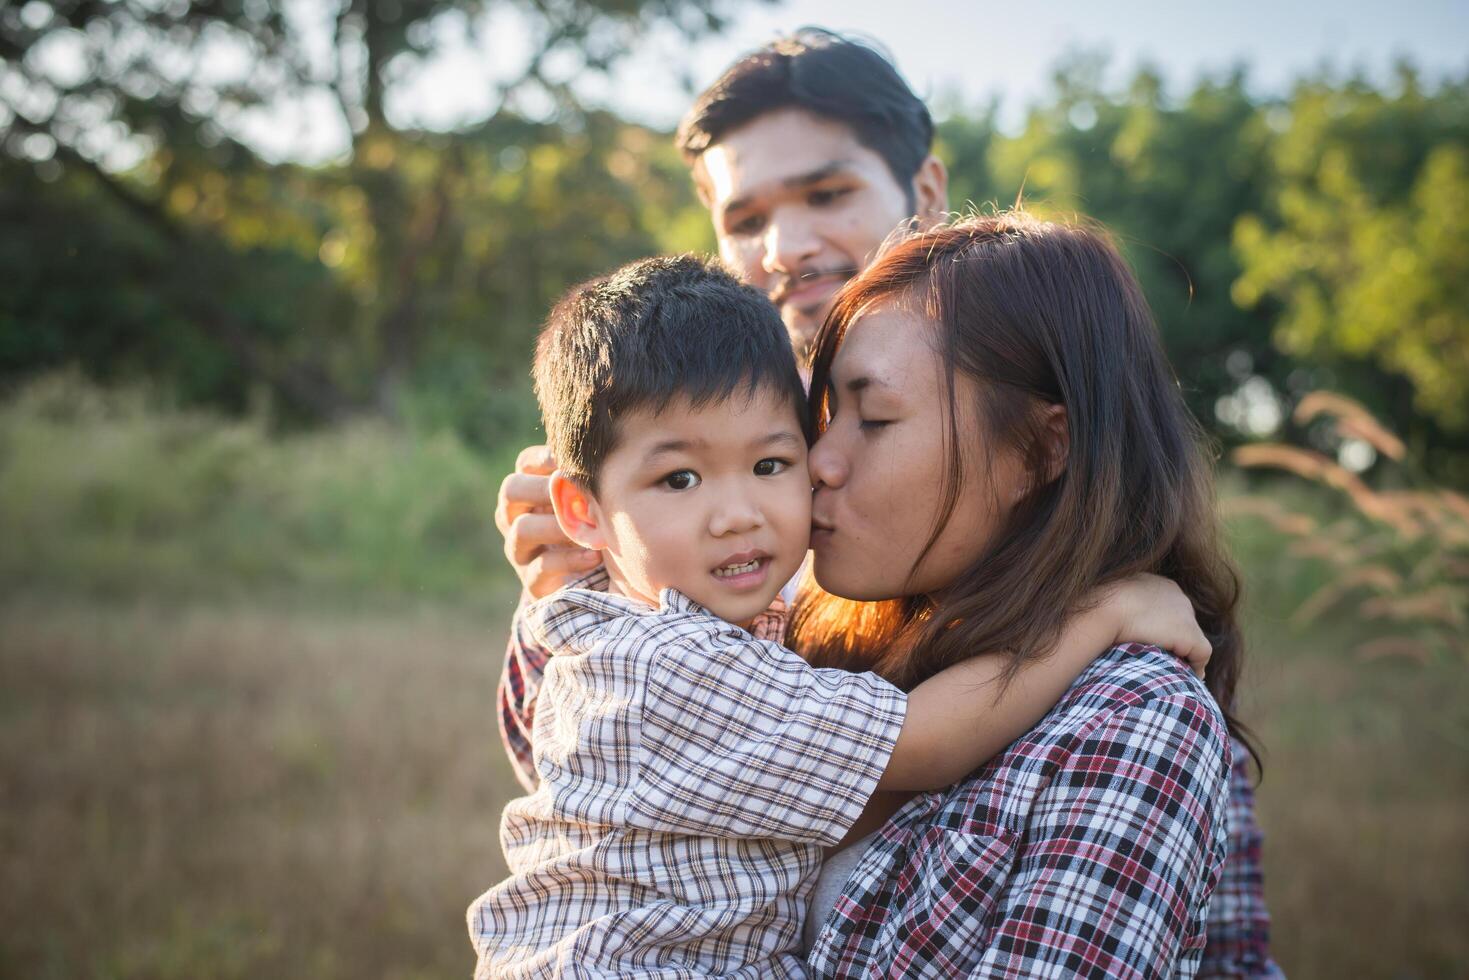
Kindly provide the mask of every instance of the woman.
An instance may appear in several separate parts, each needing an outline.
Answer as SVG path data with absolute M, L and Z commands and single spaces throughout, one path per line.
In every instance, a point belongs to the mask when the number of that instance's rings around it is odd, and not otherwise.
M 1042 722 L 992 763 L 946 792 L 876 800 L 819 881 L 811 920 L 809 960 L 813 976 L 1192 975 L 1200 964 L 1207 904 L 1224 858 L 1231 726 L 1217 706 L 1230 704 L 1239 666 L 1235 579 L 1216 544 L 1207 466 L 1134 278 L 1109 242 L 1097 232 L 1010 213 L 926 231 L 897 245 L 850 284 L 818 337 L 811 398 L 821 437 L 812 450 L 814 587 L 804 591 L 793 618 L 789 644 L 817 664 L 874 670 L 905 687 L 976 651 L 1004 649 L 1019 661 L 1042 650 L 1091 589 L 1139 571 L 1169 576 L 1190 596 L 1215 650 L 1205 689 L 1163 654 L 1104 654 Z M 533 694 L 534 657 L 512 646 L 501 703 L 512 750 Z
M 975 650 L 1010 649 L 1017 663 L 1045 647 L 1069 612 L 1096 586 L 1144 570 L 1172 578 L 1190 598 L 1214 647 L 1206 693 L 1162 657 L 1103 656 L 1037 728 L 984 769 L 951 791 L 878 803 L 851 834 L 877 833 L 832 861 L 818 889 L 818 906 L 839 874 L 845 879 L 831 909 L 817 908 L 810 960 L 814 976 L 1090 973 L 1161 976 L 1195 971 L 1204 945 L 1206 904 L 1224 858 L 1229 745 L 1226 718 L 1240 664 L 1236 580 L 1217 543 L 1208 467 L 1136 281 L 1110 242 L 1099 232 L 1010 214 L 960 222 L 911 237 L 877 260 L 847 290 L 818 336 L 811 395 L 820 437 L 812 451 L 814 577 L 830 595 L 803 594 L 788 641 L 816 664 L 872 670 L 908 686 Z

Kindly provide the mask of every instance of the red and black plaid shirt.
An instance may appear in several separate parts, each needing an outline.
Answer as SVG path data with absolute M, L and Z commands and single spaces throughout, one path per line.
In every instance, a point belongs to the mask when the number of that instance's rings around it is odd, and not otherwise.
M 1098 659 L 1038 725 L 970 778 L 945 791 L 921 794 L 896 813 L 868 846 L 816 940 L 807 965 L 816 977 L 1279 976 L 1268 950 L 1268 923 L 1261 891 L 1258 836 L 1243 759 L 1233 767 L 1224 720 L 1200 683 L 1172 656 L 1119 647 Z M 500 688 L 501 732 L 521 780 L 531 787 L 529 730 L 545 655 L 516 623 Z

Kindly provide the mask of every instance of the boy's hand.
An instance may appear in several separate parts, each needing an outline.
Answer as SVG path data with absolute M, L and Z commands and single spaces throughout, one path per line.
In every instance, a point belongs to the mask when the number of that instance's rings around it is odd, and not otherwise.
M 496 524 L 505 539 L 505 554 L 527 591 L 535 598 L 541 598 L 594 568 L 600 563 L 600 555 L 572 543 L 561 530 L 552 511 L 548 478 L 557 465 L 547 446 L 531 446 L 519 453 L 515 472 L 506 477 L 500 487 L 495 515 Z
M 1099 609 L 1116 628 L 1114 643 L 1144 643 L 1162 648 L 1185 660 L 1197 676 L 1203 679 L 1212 651 L 1211 645 L 1200 628 L 1190 601 L 1172 580 L 1149 574 L 1139 574 L 1107 587 Z

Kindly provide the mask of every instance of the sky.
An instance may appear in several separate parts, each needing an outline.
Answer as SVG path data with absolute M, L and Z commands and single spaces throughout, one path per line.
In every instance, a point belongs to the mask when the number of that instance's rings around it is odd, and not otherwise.
M 1469 0 L 1314 0 L 1234 0 L 1211 3 L 1146 0 L 1030 0 L 1024 3 L 977 0 L 790 0 L 773 5 L 748 4 L 725 35 L 691 46 L 655 36 L 645 50 L 634 53 L 602 95 L 608 102 L 645 122 L 671 126 L 688 103 L 668 67 L 683 60 L 701 88 L 742 53 L 793 27 L 812 24 L 863 34 L 884 44 L 916 91 L 928 98 L 953 92 L 976 104 L 998 94 L 1012 116 L 1046 95 L 1052 67 L 1063 52 L 1080 49 L 1105 51 L 1123 75 L 1143 61 L 1159 66 L 1168 80 L 1186 84 L 1205 71 L 1223 71 L 1236 62 L 1250 63 L 1256 87 L 1264 92 L 1285 90 L 1292 79 L 1325 63 L 1343 70 L 1357 66 L 1384 75 L 1396 57 L 1405 55 L 1434 75 L 1469 70 Z
M 1409 58 L 1430 79 L 1469 75 L 1469 0 L 1315 0 L 1234 0 L 1225 4 L 1158 0 L 1028 0 L 1024 3 L 950 0 L 745 0 L 734 4 L 730 27 L 722 34 L 690 43 L 670 27 L 656 27 L 630 48 L 611 76 L 582 75 L 576 85 L 584 99 L 640 122 L 671 130 L 695 93 L 742 54 L 797 26 L 814 24 L 864 36 L 885 46 L 916 91 L 927 99 L 977 105 L 999 99 L 1001 126 L 1018 124 L 1027 106 L 1047 98 L 1052 69 L 1064 53 L 1082 51 L 1108 54 L 1113 80 L 1123 80 L 1144 62 L 1158 69 L 1171 87 L 1182 90 L 1203 74 L 1218 74 L 1239 63 L 1249 64 L 1252 87 L 1259 94 L 1284 93 L 1293 79 L 1326 66 L 1340 73 L 1358 69 L 1385 80 L 1396 58 Z M 493 82 L 525 64 L 528 31 L 514 4 L 496 6 L 480 42 L 472 41 L 461 20 L 445 17 L 438 32 L 445 54 L 407 72 L 387 102 L 390 118 L 396 125 L 448 128 L 478 121 L 493 113 Z M 247 139 L 274 158 L 326 159 L 343 151 L 347 135 L 332 106 L 325 104 L 261 113 L 243 126 Z M 319 0 L 298 0 L 307 19 L 326 10 Z

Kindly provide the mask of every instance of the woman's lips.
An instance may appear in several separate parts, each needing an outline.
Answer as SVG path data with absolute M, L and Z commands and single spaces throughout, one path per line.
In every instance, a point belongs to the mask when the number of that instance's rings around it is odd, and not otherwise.
M 810 547 L 814 549 L 824 544 L 828 544 L 834 535 L 834 528 L 827 524 L 813 520 L 811 527 L 810 538 Z

